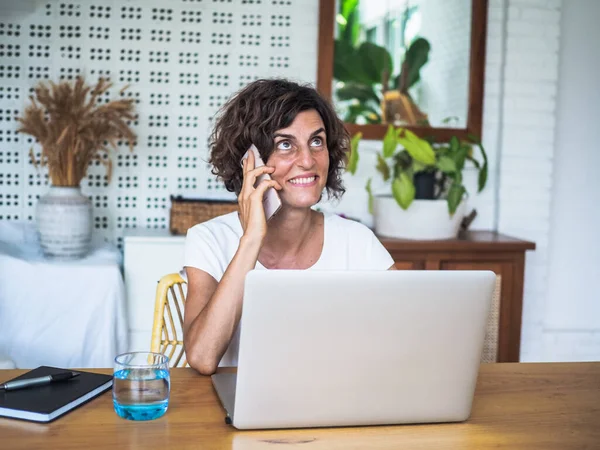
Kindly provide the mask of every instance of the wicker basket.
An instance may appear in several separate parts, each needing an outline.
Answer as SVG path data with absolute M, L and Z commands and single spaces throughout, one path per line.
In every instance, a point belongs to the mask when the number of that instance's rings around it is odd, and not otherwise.
M 238 206 L 237 202 L 233 201 L 212 200 L 202 199 L 187 199 L 180 196 L 175 197 L 171 195 L 170 224 L 170 229 L 171 233 L 179 235 L 185 235 L 188 229 L 197 224 L 211 219 L 237 210 Z

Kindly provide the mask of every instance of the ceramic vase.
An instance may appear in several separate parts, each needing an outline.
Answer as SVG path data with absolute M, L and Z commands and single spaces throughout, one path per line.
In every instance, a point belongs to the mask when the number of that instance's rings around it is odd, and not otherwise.
M 447 200 L 414 200 L 407 210 L 403 210 L 391 195 L 382 196 L 376 195 L 374 199 L 374 225 L 375 231 L 379 236 L 403 239 L 422 240 L 428 240 L 451 239 L 456 237 L 466 210 L 466 201 L 461 201 L 454 214 L 450 217 Z
M 80 258 L 86 255 L 90 247 L 92 231 L 92 209 L 90 200 L 81 193 L 80 187 L 63 187 L 51 186 L 47 194 L 39 198 L 36 208 L 36 221 L 42 249 L 47 257 L 59 259 L 73 259 Z

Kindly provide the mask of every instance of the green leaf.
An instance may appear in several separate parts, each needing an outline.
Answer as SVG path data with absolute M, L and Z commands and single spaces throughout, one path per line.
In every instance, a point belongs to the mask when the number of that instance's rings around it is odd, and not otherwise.
M 382 174 L 384 182 L 385 181 L 387 181 L 390 177 L 390 169 L 382 155 L 378 153 L 377 156 L 377 164 L 376 169 Z
M 420 162 L 413 159 L 412 162 L 412 169 L 413 173 L 416 173 L 424 171 L 427 169 L 427 166 L 426 166 Z
M 405 173 L 401 173 L 399 178 L 395 178 L 392 184 L 392 192 L 395 199 L 398 204 L 402 209 L 406 210 L 410 205 L 414 199 L 415 195 L 415 187 L 410 177 Z
M 467 155 L 465 159 L 471 161 L 473 164 L 478 170 L 481 169 L 481 164 L 476 159 L 472 157 Z
M 444 118 L 442 121 L 443 124 L 447 124 L 453 121 L 458 121 L 459 119 L 459 117 L 457 116 L 451 116 Z
M 455 181 L 450 187 L 447 198 L 448 208 L 450 215 L 454 214 L 458 206 L 462 200 L 466 191 L 465 187 L 461 184 Z
M 452 136 L 450 140 L 450 151 L 453 153 L 457 152 L 460 148 L 460 144 L 458 139 L 456 136 Z
M 358 117 L 363 117 L 369 123 L 381 123 L 380 117 L 377 111 L 368 105 L 363 103 L 358 103 L 349 106 L 346 114 L 344 118 L 344 122 L 349 123 L 355 123 Z
M 381 118 L 378 112 L 375 111 L 370 108 L 366 108 L 364 114 L 363 112 L 363 116 L 366 120 L 368 125 L 369 124 L 381 124 Z
M 389 125 L 385 136 L 383 140 L 383 157 L 386 158 L 392 157 L 394 153 L 397 146 L 397 140 L 396 133 L 392 125 Z
M 399 91 L 404 93 L 420 80 L 420 69 L 428 62 L 428 55 L 431 47 L 428 41 L 423 38 L 416 38 L 406 52 L 404 61 L 402 64 L 401 74 L 397 77 L 395 82 Z M 398 85 L 399 81 L 401 81 L 402 85 Z
M 350 153 L 348 162 L 347 169 L 351 174 L 355 174 L 359 158 L 358 150 L 358 146 L 360 141 L 363 133 L 359 132 L 353 136 L 351 140 Z
M 446 156 L 451 155 L 450 147 L 447 145 L 438 145 L 434 150 L 438 158 L 442 156 Z
M 456 173 L 455 171 L 453 178 L 456 183 L 462 184 L 463 176 L 462 178 L 462 173 L 461 171 L 457 171 Z
M 412 158 L 426 165 L 435 165 L 436 160 L 435 157 L 435 153 L 430 143 L 425 140 L 420 138 L 410 131 L 406 129 L 403 129 L 403 137 L 398 136 L 397 140 L 408 152 Z
M 473 135 L 469 134 L 468 136 L 471 140 L 477 144 L 482 154 L 484 162 L 479 172 L 478 183 L 478 192 L 482 191 L 486 184 L 488 175 L 488 160 L 487 155 L 483 146 L 481 142 L 478 138 Z
M 339 100 L 345 101 L 355 99 L 362 103 L 366 103 L 369 101 L 373 101 L 376 105 L 380 105 L 380 100 L 372 86 L 370 86 L 354 82 L 346 82 L 342 88 L 337 89 L 336 94 Z
M 368 194 L 368 210 L 371 215 L 373 215 L 373 205 L 374 201 L 372 191 L 371 184 L 372 180 L 373 179 L 369 178 L 365 187 L 366 190 Z
M 363 42 L 359 48 L 358 51 L 359 60 L 364 73 L 366 75 L 370 82 L 369 84 L 382 83 L 383 77 L 383 73 L 387 71 L 389 75 L 393 67 L 391 56 L 386 48 L 370 42 Z
M 349 42 L 354 46 L 358 44 L 361 28 L 360 21 L 359 12 L 358 8 L 354 7 L 349 13 L 347 17 L 347 23 L 344 29 L 343 38 Z
M 340 13 L 343 18 L 347 21 L 350 14 L 357 8 L 359 1 L 360 0 L 344 0 L 339 5 L 340 9 Z
M 356 49 L 348 42 L 338 39 L 334 40 L 334 79 L 344 82 L 355 82 L 367 85 L 372 84 L 369 78 L 365 73 L 362 67 L 360 58 Z
M 401 172 L 408 171 L 414 166 L 415 162 L 410 155 L 404 148 L 400 151 L 395 153 L 393 157 L 393 172 L 392 177 L 394 178 L 398 177 Z
M 355 72 L 354 70 L 354 66 L 356 59 L 355 50 L 350 43 L 336 39 L 334 42 L 334 54 L 333 75 L 334 79 L 345 82 L 354 81 Z
M 358 5 L 358 0 L 343 0 L 339 5 L 339 11 L 336 17 L 336 21 L 338 25 L 338 31 L 337 35 L 343 40 L 354 46 L 355 46 L 359 38 L 361 26 L 360 25 L 360 19 Z
M 456 164 L 457 170 L 461 171 L 464 167 L 465 159 L 469 157 L 468 156 L 469 147 L 462 144 L 456 152 L 453 157 Z
M 431 47 L 428 41 L 423 38 L 419 38 L 414 41 L 406 52 L 405 61 L 409 67 L 407 89 L 411 87 L 420 80 L 420 69 L 428 62 L 428 55 Z
M 436 164 L 436 167 L 440 170 L 445 173 L 452 173 L 456 172 L 456 165 L 454 160 L 449 157 L 445 156 L 441 156 L 443 157 L 440 157 Z

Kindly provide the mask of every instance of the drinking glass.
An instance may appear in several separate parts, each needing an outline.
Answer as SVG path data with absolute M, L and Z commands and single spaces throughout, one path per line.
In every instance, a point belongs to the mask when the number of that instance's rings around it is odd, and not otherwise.
M 150 420 L 158 418 L 165 414 L 168 408 L 170 389 L 170 375 L 167 356 L 159 353 L 147 352 L 131 352 L 117 355 L 115 361 L 113 379 L 113 402 L 115 411 L 120 417 L 131 420 Z

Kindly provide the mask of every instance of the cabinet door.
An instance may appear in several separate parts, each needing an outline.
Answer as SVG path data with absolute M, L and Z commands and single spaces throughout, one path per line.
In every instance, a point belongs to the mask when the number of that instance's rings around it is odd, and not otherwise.
M 126 237 L 124 241 L 124 273 L 127 295 L 127 305 L 129 321 L 130 345 L 131 351 L 149 351 L 154 314 L 154 307 L 157 284 L 161 277 L 170 273 L 177 272 L 183 267 L 184 239 L 175 239 L 166 242 L 158 239 L 153 241 L 150 237 L 146 240 L 131 240 Z
M 507 352 L 510 341 L 510 333 L 511 325 L 510 320 L 511 316 L 510 311 L 510 300 L 509 296 L 512 288 L 512 269 L 510 263 L 498 262 L 482 262 L 442 261 L 440 268 L 443 270 L 492 270 L 496 275 L 496 288 L 493 295 L 492 304 L 487 326 L 481 362 L 503 362 L 508 360 Z
M 397 270 L 422 270 L 424 267 L 424 261 L 416 261 L 398 260 L 396 258 L 394 264 Z

